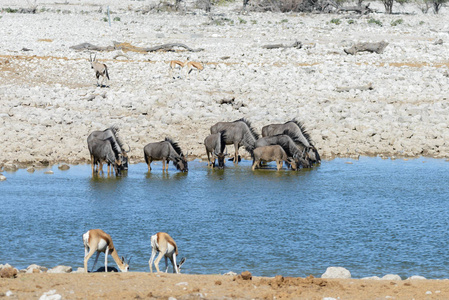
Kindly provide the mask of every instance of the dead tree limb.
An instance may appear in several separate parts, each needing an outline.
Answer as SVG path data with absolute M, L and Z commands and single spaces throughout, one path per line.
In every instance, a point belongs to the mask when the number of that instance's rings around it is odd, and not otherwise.
M 367 85 L 363 86 L 345 87 L 336 87 L 336 91 L 339 92 L 349 92 L 351 90 L 362 90 L 360 91 L 372 90 L 374 89 L 371 82 Z
M 358 43 L 354 45 L 350 48 L 344 49 L 344 52 L 347 54 L 355 55 L 356 53 L 365 51 L 373 53 L 374 52 L 378 54 L 382 54 L 388 43 L 384 41 L 380 41 L 382 42 L 372 43 L 367 43 L 369 42 L 362 43 Z
M 337 13 L 340 12 L 352 12 L 352 11 L 363 15 L 366 14 L 372 13 L 373 11 L 373 10 L 369 8 L 370 3 L 366 4 L 368 5 L 362 6 L 356 6 L 340 7 L 337 9 Z
M 283 49 L 290 48 L 294 48 L 301 49 L 302 47 L 302 42 L 298 41 L 296 41 L 291 45 L 278 44 L 266 45 L 262 46 L 262 48 L 268 49 L 272 49 L 285 48 Z
M 104 47 L 98 46 L 88 43 L 82 43 L 69 48 L 78 51 L 86 50 L 93 51 L 106 51 L 121 50 L 125 52 L 131 51 L 136 52 L 144 53 L 158 51 L 175 51 L 175 48 L 183 48 L 191 52 L 199 52 L 204 50 L 203 48 L 193 49 L 181 43 L 172 43 L 164 44 L 159 46 L 151 47 L 137 47 L 132 45 L 128 43 L 117 42 L 113 41 L 114 46 L 108 46 Z

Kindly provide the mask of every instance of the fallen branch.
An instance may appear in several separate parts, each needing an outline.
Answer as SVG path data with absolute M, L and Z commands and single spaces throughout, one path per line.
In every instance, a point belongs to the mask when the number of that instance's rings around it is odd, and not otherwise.
M 383 41 L 376 43 L 358 43 L 347 49 L 344 49 L 344 52 L 348 54 L 355 55 L 356 53 L 365 51 L 373 53 L 381 54 L 384 50 L 388 44 L 387 42 Z
M 125 52 L 131 51 L 136 52 L 144 53 L 158 51 L 175 51 L 174 47 L 175 48 L 183 48 L 191 52 L 196 52 L 203 51 L 203 48 L 193 49 L 181 43 L 172 43 L 164 44 L 159 46 L 151 47 L 137 47 L 128 43 L 118 42 L 113 41 L 113 46 L 108 46 L 104 47 L 98 46 L 88 43 L 82 43 L 69 48 L 78 51 L 86 50 L 95 51 L 106 51 L 121 50 Z
M 289 48 L 294 48 L 301 49 L 302 47 L 302 42 L 298 41 L 295 41 L 292 45 L 288 46 L 288 45 L 279 44 L 267 45 L 262 46 L 262 48 L 268 49 Z
M 120 54 L 115 54 L 117 55 L 113 56 L 113 59 L 117 59 L 119 57 L 124 57 L 130 60 L 132 59 L 128 56 L 122 53 L 118 53 Z
M 336 90 L 338 92 L 349 92 L 351 90 L 359 90 L 364 91 L 369 90 L 373 90 L 372 83 L 368 83 L 370 84 L 363 86 L 345 87 L 337 87 Z
M 370 3 L 366 4 L 368 5 L 362 6 L 356 6 L 340 7 L 337 9 L 337 13 L 340 12 L 351 12 L 353 11 L 358 13 L 362 15 L 372 13 L 373 11 L 373 10 L 369 8 Z

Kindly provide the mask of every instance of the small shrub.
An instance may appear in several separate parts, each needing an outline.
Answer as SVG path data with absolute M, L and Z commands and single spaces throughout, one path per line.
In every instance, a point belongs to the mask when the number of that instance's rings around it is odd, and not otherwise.
M 105 22 L 108 22 L 108 18 L 106 17 L 105 16 L 102 20 Z
M 346 22 L 349 24 L 356 24 L 356 21 L 352 19 L 350 19 Z
M 419 24 L 420 25 L 424 25 L 426 23 L 424 21 L 420 21 Z
M 398 19 L 396 20 L 395 20 L 391 22 L 391 26 L 396 26 L 403 23 L 403 19 Z
M 13 9 L 9 7 L 1 10 L 4 11 L 8 13 L 17 13 L 18 11 L 18 9 Z
M 116 16 L 118 17 L 114 17 L 113 21 L 121 21 L 120 17 Z
M 379 20 L 373 19 L 375 18 L 371 18 L 368 20 L 368 24 L 375 24 L 382 27 L 383 26 L 381 21 Z
M 287 23 L 288 21 L 288 19 L 284 19 L 279 22 L 283 23 Z
M 246 24 L 247 22 L 247 21 L 241 18 L 239 18 L 239 23 L 242 24 Z
M 337 18 L 338 19 L 333 19 L 329 22 L 336 25 L 340 25 L 341 24 L 341 20 Z
M 251 22 L 253 25 L 257 24 L 257 20 L 251 20 Z

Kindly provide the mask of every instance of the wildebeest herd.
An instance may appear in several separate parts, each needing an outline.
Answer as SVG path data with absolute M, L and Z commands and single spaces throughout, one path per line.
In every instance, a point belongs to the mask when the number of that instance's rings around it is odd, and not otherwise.
M 204 143 L 208 159 L 208 166 L 224 168 L 226 155 L 228 156 L 226 145 L 234 145 L 235 152 L 233 158 L 234 163 L 239 163 L 239 148 L 243 146 L 250 154 L 253 160 L 252 169 L 260 167 L 261 162 L 268 162 L 275 161 L 277 165 L 277 170 L 281 170 L 284 161 L 289 169 L 296 170 L 303 168 L 310 168 L 321 161 L 319 154 L 303 124 L 295 119 L 282 124 L 270 124 L 262 128 L 262 137 L 259 136 L 248 120 L 244 118 L 229 122 L 219 122 L 210 127 L 211 134 L 205 138 Z M 128 169 L 128 152 L 124 148 L 124 144 L 118 135 L 118 129 L 115 125 L 103 131 L 94 131 L 87 138 L 89 152 L 91 157 L 92 173 L 103 172 L 103 164 L 108 164 L 108 175 L 114 170 L 118 177 L 122 170 Z M 144 148 L 144 157 L 150 173 L 152 161 L 162 160 L 164 171 L 168 169 L 168 165 L 171 160 L 178 170 L 184 172 L 188 171 L 187 155 L 184 155 L 179 145 L 167 136 L 164 141 L 149 143 Z M 215 159 L 218 162 L 216 166 Z

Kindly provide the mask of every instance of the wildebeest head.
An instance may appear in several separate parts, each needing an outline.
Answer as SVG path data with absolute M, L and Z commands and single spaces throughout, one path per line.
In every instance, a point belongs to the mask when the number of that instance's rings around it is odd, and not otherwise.
M 187 172 L 188 170 L 188 166 L 186 158 L 184 155 L 179 156 L 181 157 L 175 159 L 175 162 L 174 160 L 177 169 L 183 172 Z
M 120 176 L 121 175 L 122 165 L 122 159 L 123 155 L 121 154 L 119 154 L 115 161 L 115 166 L 116 176 Z
M 300 160 L 295 160 L 294 158 L 290 157 L 289 158 L 288 156 L 287 161 L 290 165 L 290 166 L 292 169 L 293 170 L 298 170 L 299 164 L 298 165 L 299 161 Z
M 214 152 L 214 154 L 217 158 L 218 163 L 218 167 L 219 169 L 223 169 L 225 165 L 225 159 L 227 155 L 228 157 L 227 149 L 224 154 L 223 152 L 220 153 Z

